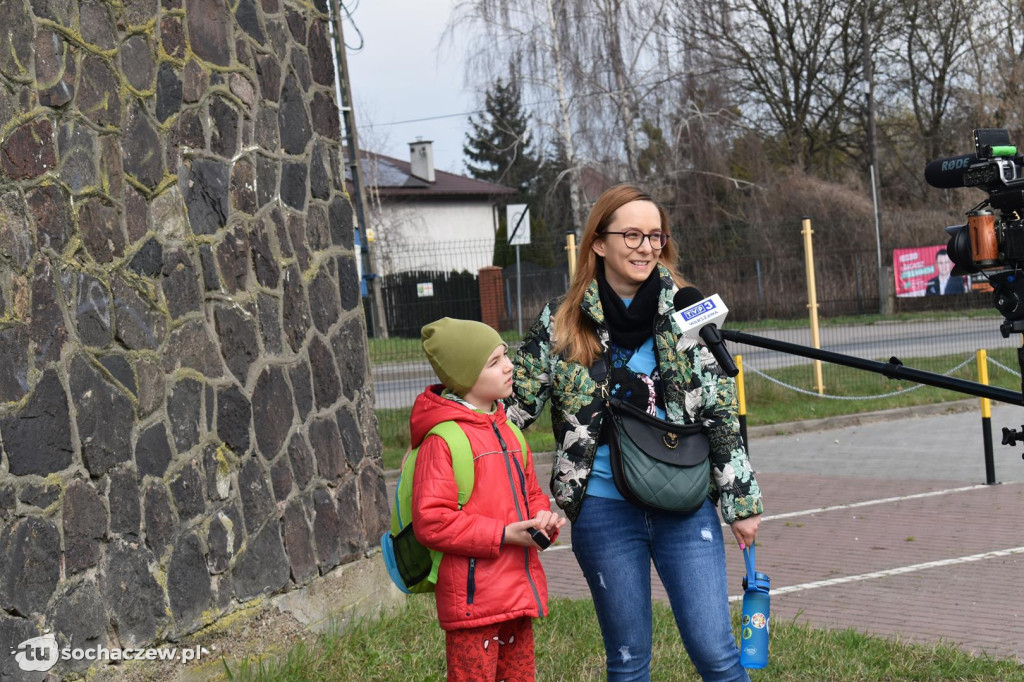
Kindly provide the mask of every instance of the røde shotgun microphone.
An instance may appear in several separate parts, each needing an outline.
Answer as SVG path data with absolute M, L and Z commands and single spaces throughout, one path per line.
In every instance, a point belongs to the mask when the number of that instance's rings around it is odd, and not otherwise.
M 969 167 L 980 160 L 976 153 L 958 156 L 938 159 L 927 164 L 924 171 L 925 180 L 933 187 L 944 189 L 949 189 L 965 187 L 964 174 Z
M 739 372 L 726 346 L 718 325 L 724 323 L 728 310 L 721 298 L 716 294 L 705 299 L 697 288 L 691 286 L 677 290 L 672 303 L 677 311 L 672 316 L 683 336 L 697 340 L 703 340 L 726 375 L 734 378 Z

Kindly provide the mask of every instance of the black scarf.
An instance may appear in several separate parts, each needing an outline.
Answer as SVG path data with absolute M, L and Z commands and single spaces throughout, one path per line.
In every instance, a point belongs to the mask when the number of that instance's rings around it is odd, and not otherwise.
M 653 334 L 655 318 L 657 314 L 660 291 L 660 279 L 657 267 L 638 290 L 627 308 L 620 297 L 607 283 L 602 262 L 597 272 L 599 294 L 606 322 L 612 342 L 620 347 L 632 350 L 637 348 Z

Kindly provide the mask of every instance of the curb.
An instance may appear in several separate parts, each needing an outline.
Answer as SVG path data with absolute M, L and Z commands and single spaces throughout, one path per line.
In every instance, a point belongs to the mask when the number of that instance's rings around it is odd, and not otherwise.
M 793 435 L 803 433 L 822 431 L 920 417 L 965 412 L 978 408 L 980 398 L 971 398 L 954 401 L 846 415 L 842 415 L 812 420 L 806 420 L 748 427 L 748 436 L 750 439 Z M 533 452 L 535 467 L 551 465 L 554 459 L 554 451 Z M 386 482 L 393 483 L 398 480 L 399 470 L 385 470 L 384 475 Z

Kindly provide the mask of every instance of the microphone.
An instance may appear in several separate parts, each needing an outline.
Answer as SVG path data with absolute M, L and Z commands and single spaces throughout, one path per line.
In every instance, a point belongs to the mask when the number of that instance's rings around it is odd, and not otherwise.
M 947 189 L 965 187 L 964 176 L 966 170 L 980 160 L 976 153 L 938 159 L 927 164 L 924 171 L 924 176 L 927 183 L 936 188 Z
M 718 325 L 724 323 L 728 310 L 721 298 L 716 294 L 705 299 L 697 288 L 691 286 L 678 290 L 672 302 L 677 311 L 671 316 L 684 337 L 703 341 L 727 376 L 734 377 L 739 373 L 732 359 Z

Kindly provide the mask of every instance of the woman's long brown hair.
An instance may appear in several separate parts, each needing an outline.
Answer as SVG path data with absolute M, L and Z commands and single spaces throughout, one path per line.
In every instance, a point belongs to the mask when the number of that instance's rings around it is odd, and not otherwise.
M 580 243 L 575 274 L 565 297 L 555 313 L 553 324 L 553 339 L 552 352 L 563 356 L 565 360 L 590 367 L 601 352 L 601 348 L 592 320 L 582 312 L 581 305 L 584 294 L 591 281 L 597 277 L 599 257 L 593 250 L 594 243 L 607 228 L 616 210 L 625 204 L 635 201 L 648 201 L 655 205 L 659 211 L 662 231 L 671 235 L 669 219 L 665 208 L 639 187 L 629 184 L 620 184 L 607 189 L 598 199 L 590 212 Z M 670 239 L 658 255 L 658 262 L 670 272 L 675 283 L 681 287 L 687 284 L 677 269 L 678 252 L 674 240 Z

